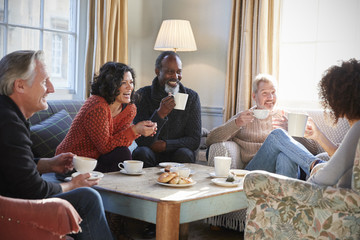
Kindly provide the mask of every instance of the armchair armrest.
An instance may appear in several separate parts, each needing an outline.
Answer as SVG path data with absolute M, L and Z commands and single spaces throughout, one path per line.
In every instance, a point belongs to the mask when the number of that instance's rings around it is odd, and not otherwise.
M 28 200 L 11 198 L 0 196 L 0 236 L 4 237 L 4 239 L 21 239 L 32 235 L 32 239 L 59 239 L 67 234 L 80 232 L 81 230 L 79 223 L 81 222 L 81 218 L 77 212 L 71 204 L 65 200 L 57 198 L 53 198 L 41 200 Z
M 226 156 L 226 155 L 232 158 L 231 168 L 239 169 L 243 169 L 244 165 L 240 158 L 240 146 L 236 143 L 232 141 L 224 141 L 226 142 L 216 143 L 210 145 L 209 150 L 208 165 L 213 166 L 214 166 L 214 157 L 217 156 Z
M 323 187 L 307 182 L 264 171 L 252 171 L 245 176 L 244 183 L 244 190 L 247 196 L 249 203 L 249 207 L 254 207 L 254 204 L 259 205 L 265 203 L 271 205 L 271 202 L 283 202 L 287 206 L 310 206 L 311 208 L 326 209 L 333 211 L 347 212 L 352 213 L 360 213 L 359 207 L 360 205 L 360 196 L 354 191 L 350 189 L 327 187 Z

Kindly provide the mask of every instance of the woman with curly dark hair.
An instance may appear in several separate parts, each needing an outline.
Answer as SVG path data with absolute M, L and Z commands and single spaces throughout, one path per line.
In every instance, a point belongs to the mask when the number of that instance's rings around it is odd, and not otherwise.
M 89 157 L 97 159 L 98 163 L 95 169 L 96 171 L 105 172 L 115 171 L 119 170 L 118 163 L 131 158 L 131 153 L 128 148 L 137 137 L 142 136 L 150 136 L 154 134 L 156 130 L 156 123 L 149 121 L 143 121 L 132 126 L 132 122 L 136 114 L 136 107 L 133 103 L 134 88 L 135 82 L 135 74 L 132 68 L 122 63 L 112 62 L 107 62 L 101 67 L 98 75 L 94 77 L 91 87 L 91 95 L 86 101 L 75 118 L 65 138 L 57 148 L 56 155 L 65 152 L 71 152 L 77 155 Z
M 345 61 L 339 66 L 332 66 L 327 70 L 319 84 L 320 92 L 319 94 L 324 108 L 329 110 L 336 123 L 339 118 L 346 118 L 348 121 L 351 127 L 337 150 L 327 163 L 321 166 L 323 168 L 314 169 L 312 176 L 307 180 L 319 185 L 330 186 L 336 185 L 340 187 L 351 188 L 352 169 L 354 163 L 356 147 L 360 137 L 360 62 L 355 59 L 350 59 L 349 61 Z

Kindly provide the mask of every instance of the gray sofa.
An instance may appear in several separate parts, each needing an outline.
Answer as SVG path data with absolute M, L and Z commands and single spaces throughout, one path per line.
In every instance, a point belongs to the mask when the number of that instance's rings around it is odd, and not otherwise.
M 344 119 L 340 119 L 336 126 L 334 126 L 329 118 L 325 117 L 323 110 L 308 110 L 304 109 L 303 111 L 307 113 L 315 122 L 319 127 L 325 134 L 331 140 L 336 144 L 340 144 L 345 135 L 349 129 L 349 123 Z M 213 166 L 214 164 L 214 156 L 225 156 L 225 153 L 228 153 L 232 160 L 231 168 L 238 169 L 243 169 L 245 165 L 240 158 L 240 148 L 235 142 L 231 141 L 226 141 L 226 142 L 211 144 L 213 145 L 208 146 L 209 150 L 208 159 L 208 165 Z M 215 226 L 229 228 L 238 231 L 244 231 L 246 215 L 246 209 L 226 214 L 212 217 L 205 220 L 205 222 Z M 298 138 L 297 140 L 305 145 L 313 154 L 317 154 L 323 151 L 319 145 L 312 146 L 311 145 L 312 149 L 305 144 L 309 144 L 307 140 Z
M 30 125 L 31 139 L 33 143 L 32 148 L 33 153 L 35 158 L 49 157 L 53 157 L 55 153 L 56 148 L 66 135 L 76 114 L 77 114 L 84 102 L 84 100 L 49 100 L 48 103 L 49 106 L 47 110 L 40 111 L 36 113 L 29 119 Z
M 33 153 L 36 158 L 49 157 L 53 157 L 55 153 L 56 148 L 66 135 L 71 125 L 72 121 L 84 103 L 84 100 L 49 100 L 48 103 L 49 106 L 47 110 L 40 111 L 36 113 L 29 119 L 30 125 L 31 135 L 31 139 L 33 142 Z M 205 137 L 207 133 L 207 130 L 203 128 L 202 131 L 202 135 L 201 146 L 205 147 Z M 135 140 L 132 145 L 128 147 L 132 152 L 137 146 Z
M 55 155 L 56 148 L 65 137 L 70 128 L 72 122 L 75 116 L 83 105 L 84 100 L 48 100 L 48 109 L 37 112 L 33 116 L 29 118 L 30 128 L 30 137 L 32 141 L 32 151 L 35 158 L 49 158 Z M 46 173 L 41 176 L 48 181 L 53 181 L 57 182 L 62 181 L 67 177 L 71 175 L 72 172 L 65 174 Z

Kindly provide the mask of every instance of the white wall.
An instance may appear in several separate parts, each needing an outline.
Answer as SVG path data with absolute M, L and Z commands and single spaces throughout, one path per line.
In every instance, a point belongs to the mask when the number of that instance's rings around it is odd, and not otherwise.
M 128 36 L 129 58 L 129 63 L 134 69 L 137 76 L 136 79 L 136 89 L 150 84 L 155 75 L 154 70 L 154 66 L 155 60 L 159 53 L 153 50 L 156 37 L 162 21 L 162 6 L 163 0 L 130 0 L 128 3 Z
M 194 52 L 178 52 L 183 62 L 183 78 L 182 83 L 186 86 L 198 92 L 201 100 L 203 126 L 209 129 L 222 124 L 222 111 L 224 104 L 224 100 L 226 69 L 226 65 L 231 9 L 231 0 L 130 0 L 129 4 L 128 20 L 129 24 L 129 64 L 134 68 L 137 75 L 136 89 L 150 84 L 155 75 L 154 70 L 154 64 L 156 58 L 160 52 L 153 50 L 156 37 L 162 21 L 168 19 L 184 19 L 190 21 L 194 34 L 198 50 Z

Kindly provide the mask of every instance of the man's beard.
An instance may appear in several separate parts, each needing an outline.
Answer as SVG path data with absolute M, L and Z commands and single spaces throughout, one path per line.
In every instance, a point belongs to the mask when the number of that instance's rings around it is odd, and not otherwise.
M 174 95 L 179 92 L 179 84 L 175 85 L 177 86 L 175 87 L 174 88 L 170 86 L 167 84 L 165 84 L 165 92 L 168 93 L 170 92 L 171 93 Z

